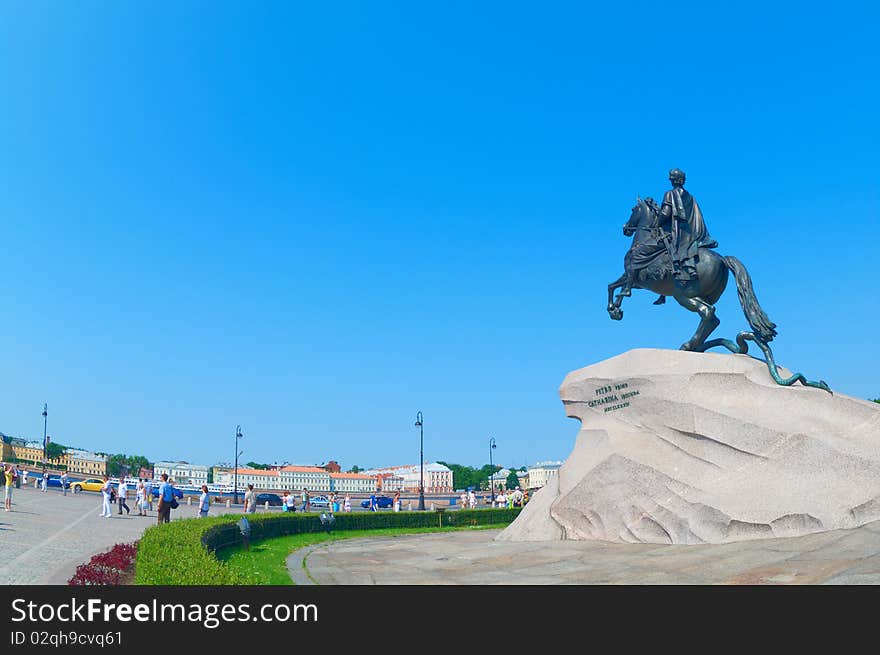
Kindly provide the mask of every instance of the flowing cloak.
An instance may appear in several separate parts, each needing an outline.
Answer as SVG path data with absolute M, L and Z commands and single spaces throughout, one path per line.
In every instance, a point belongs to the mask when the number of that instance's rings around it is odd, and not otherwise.
M 661 216 L 665 219 L 675 220 L 676 213 L 680 212 L 684 220 L 678 220 L 678 241 L 673 246 L 673 258 L 678 267 L 676 278 L 686 280 L 696 277 L 696 266 L 698 259 L 698 251 L 699 247 L 715 248 L 718 244 L 709 234 L 704 222 L 701 210 L 692 195 L 681 187 L 677 187 L 665 192 L 661 208 Z

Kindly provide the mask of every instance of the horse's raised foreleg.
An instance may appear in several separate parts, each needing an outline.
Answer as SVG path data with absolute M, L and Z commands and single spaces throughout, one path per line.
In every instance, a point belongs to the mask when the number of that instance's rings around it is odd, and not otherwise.
M 608 285 L 608 301 L 607 310 L 610 316 L 614 320 L 622 320 L 623 312 L 620 306 L 622 299 L 619 295 L 615 301 L 614 296 L 615 290 L 624 286 L 627 280 L 627 276 L 625 272 L 620 278 Z
M 699 351 L 707 338 L 720 324 L 720 320 L 716 317 L 714 306 L 697 297 L 692 298 L 676 294 L 675 298 L 678 303 L 687 309 L 699 314 L 701 318 L 700 324 L 691 339 L 681 345 L 680 349 L 688 351 Z

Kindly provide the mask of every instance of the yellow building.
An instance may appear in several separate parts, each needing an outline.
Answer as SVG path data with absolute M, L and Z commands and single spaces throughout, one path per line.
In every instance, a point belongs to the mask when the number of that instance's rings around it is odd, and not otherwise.
M 68 471 L 72 473 L 79 473 L 88 476 L 101 476 L 107 474 L 107 458 L 87 451 L 70 449 L 67 452 L 64 457 L 68 458 L 67 462 Z
M 38 442 L 24 442 L 23 440 L 13 439 L 11 445 L 14 457 L 21 463 L 30 464 L 36 466 L 42 466 L 44 462 L 42 444 Z M 67 455 L 62 455 L 61 457 L 45 460 L 46 467 L 56 469 L 68 466 Z
M 68 449 L 64 454 L 57 458 L 47 459 L 45 463 L 48 468 L 59 470 L 65 469 L 72 473 L 79 473 L 88 476 L 100 476 L 107 473 L 107 458 L 87 451 L 76 449 Z M 2 443 L 2 451 L 0 457 L 5 461 L 13 458 L 22 464 L 37 467 L 43 467 L 43 451 L 41 442 L 29 442 L 23 439 L 0 435 L 0 443 Z

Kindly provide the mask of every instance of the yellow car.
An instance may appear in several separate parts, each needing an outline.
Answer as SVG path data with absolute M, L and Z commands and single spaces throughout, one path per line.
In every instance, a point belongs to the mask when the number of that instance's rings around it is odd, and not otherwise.
M 104 485 L 104 480 L 97 478 L 89 478 L 84 480 L 72 480 L 69 484 L 71 490 L 75 492 L 84 491 L 82 490 L 100 492 Z

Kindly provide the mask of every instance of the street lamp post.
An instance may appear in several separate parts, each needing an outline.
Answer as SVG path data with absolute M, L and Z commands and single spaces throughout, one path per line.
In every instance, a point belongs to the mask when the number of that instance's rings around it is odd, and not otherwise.
M 235 441 L 235 452 L 234 475 L 234 504 L 237 504 L 237 488 L 238 466 L 238 458 L 241 453 L 238 447 L 238 442 L 243 436 L 240 425 L 236 426 Z
M 45 466 L 47 461 L 47 403 L 44 403 L 44 407 L 42 413 L 44 420 L 44 427 L 43 450 L 43 466 Z
M 495 497 L 494 492 L 494 468 L 492 456 L 493 452 L 492 452 L 496 447 L 495 438 L 491 437 L 489 441 L 490 449 L 489 447 L 490 461 L 490 477 L 491 499 L 491 504 L 494 508 Z
M 425 510 L 424 493 L 424 484 L 423 471 L 424 467 L 423 444 L 423 416 L 421 411 L 418 411 L 415 426 L 420 429 L 420 474 L 419 497 L 419 501 L 418 510 L 422 511 Z

